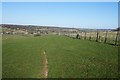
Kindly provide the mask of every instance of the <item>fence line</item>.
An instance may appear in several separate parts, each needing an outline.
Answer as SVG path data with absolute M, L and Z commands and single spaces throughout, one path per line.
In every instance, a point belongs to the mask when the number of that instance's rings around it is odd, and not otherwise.
M 79 32 L 80 39 L 93 41 L 106 43 L 114 45 L 120 45 L 119 42 L 119 31 L 95 31 L 89 32 L 85 31 L 83 32 Z M 77 33 L 71 34 L 73 33 L 69 34 L 71 33 L 67 34 L 66 35 L 70 37 L 76 38 Z

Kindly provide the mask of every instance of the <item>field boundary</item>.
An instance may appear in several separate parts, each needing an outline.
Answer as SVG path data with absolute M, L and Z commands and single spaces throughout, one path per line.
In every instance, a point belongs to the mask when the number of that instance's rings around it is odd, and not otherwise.
M 119 46 L 120 46 L 119 38 L 120 34 L 119 36 L 120 31 L 111 31 L 107 30 L 105 31 L 82 31 L 78 33 L 68 34 L 64 34 L 67 36 L 71 38 L 72 38 L 76 39 L 74 38 L 79 39 L 86 40 L 100 42 L 112 45 Z

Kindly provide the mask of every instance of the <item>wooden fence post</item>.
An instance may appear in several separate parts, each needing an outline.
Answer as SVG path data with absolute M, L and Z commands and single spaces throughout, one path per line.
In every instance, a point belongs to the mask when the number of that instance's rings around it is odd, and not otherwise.
M 86 33 L 85 31 L 85 35 L 84 39 L 86 40 Z
M 89 32 L 89 39 L 91 42 L 91 32 Z
M 106 30 L 106 33 L 104 43 L 106 43 L 107 39 L 108 30 L 107 32 Z
M 81 32 L 79 32 L 79 37 L 81 40 Z
M 99 34 L 97 30 L 96 42 L 98 42 L 98 36 Z
M 99 42 L 101 42 L 101 36 L 99 34 Z
M 91 41 L 91 36 L 89 36 L 89 40 Z
M 115 45 L 117 45 L 118 35 L 119 34 L 119 30 L 118 29 L 115 40 Z

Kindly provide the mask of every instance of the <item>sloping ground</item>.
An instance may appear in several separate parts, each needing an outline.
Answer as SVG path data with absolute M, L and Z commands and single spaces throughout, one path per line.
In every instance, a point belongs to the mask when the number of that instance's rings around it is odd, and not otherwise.
M 43 58 L 43 56 L 39 54 L 41 53 L 43 48 L 46 52 L 48 63 L 48 70 L 49 70 L 47 78 L 85 78 L 90 77 L 94 78 L 95 77 L 100 78 L 100 77 L 104 78 L 109 77 L 117 77 L 118 63 L 118 47 L 109 45 L 102 43 L 98 43 L 90 41 L 81 40 L 73 39 L 64 36 L 60 36 L 54 35 L 55 36 L 48 35 L 50 36 L 31 37 L 19 36 L 3 36 L 3 77 L 6 78 L 12 77 L 21 78 L 19 77 L 26 78 L 41 78 L 45 76 L 42 73 L 44 67 Z

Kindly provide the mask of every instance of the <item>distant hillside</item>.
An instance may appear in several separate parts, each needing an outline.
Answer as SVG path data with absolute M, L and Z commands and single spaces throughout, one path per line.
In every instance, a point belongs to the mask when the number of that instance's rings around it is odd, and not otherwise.
M 39 28 L 49 29 L 58 30 L 72 30 L 85 31 L 89 32 L 90 31 L 107 31 L 105 30 L 110 31 L 116 31 L 120 30 L 120 27 L 116 29 L 97 29 L 83 28 L 72 28 L 64 27 L 50 26 L 45 26 L 31 25 L 22 25 L 8 24 L 1 24 L 4 29 L 4 27 L 14 29 L 18 28 L 22 29 L 26 29 Z
M 119 28 L 112 30 L 115 31 L 120 31 L 120 27 L 117 27 Z

